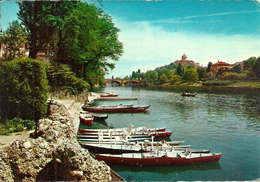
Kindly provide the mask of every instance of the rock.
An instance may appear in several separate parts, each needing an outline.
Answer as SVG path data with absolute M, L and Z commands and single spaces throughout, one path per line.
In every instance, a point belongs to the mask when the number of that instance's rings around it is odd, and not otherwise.
M 76 140 L 76 134 L 74 126 L 74 120 L 67 111 L 67 108 L 63 105 L 55 101 L 49 103 L 49 111 L 50 115 L 47 118 L 39 120 L 37 126 L 37 132 L 32 133 L 30 138 L 15 141 L 9 146 L 1 149 L 0 154 L 0 181 L 84 181 L 111 181 L 110 169 L 104 162 L 100 162 L 92 158 L 88 151 L 82 148 Z

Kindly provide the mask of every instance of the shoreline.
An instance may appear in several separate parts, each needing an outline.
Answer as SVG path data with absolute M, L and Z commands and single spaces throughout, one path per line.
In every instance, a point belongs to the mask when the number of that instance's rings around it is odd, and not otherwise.
M 80 102 L 76 102 L 75 100 L 71 99 L 53 99 L 58 102 L 59 102 L 65 106 L 73 119 L 74 119 L 74 124 L 77 132 L 78 125 L 79 127 L 79 122 L 78 115 L 82 105 L 84 105 L 84 103 Z M 30 137 L 30 133 L 34 132 L 36 130 L 23 130 L 25 131 L 11 133 L 8 135 L 0 135 L 0 149 L 2 149 L 6 147 L 11 145 L 14 141 L 19 140 L 25 139 Z M 99 94 L 92 92 L 91 91 L 89 95 L 88 93 L 88 98 L 89 103 L 93 102 L 95 98 L 99 97 Z

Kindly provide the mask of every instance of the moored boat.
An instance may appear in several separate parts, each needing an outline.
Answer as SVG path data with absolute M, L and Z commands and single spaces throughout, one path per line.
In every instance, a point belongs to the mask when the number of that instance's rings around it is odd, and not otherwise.
M 90 112 L 107 113 L 128 113 L 143 112 L 147 110 L 150 106 L 149 105 L 143 106 L 124 105 L 123 105 L 119 104 L 121 105 L 111 106 L 82 106 L 82 109 Z
M 86 111 L 80 111 L 80 114 L 84 114 L 82 115 L 86 114 L 90 114 L 94 119 L 95 120 L 104 120 L 108 118 L 108 115 L 107 114 L 103 114 L 93 113 Z
M 95 100 L 100 100 L 104 101 L 109 100 L 136 100 L 139 98 L 135 97 L 99 97 L 94 99 Z
M 131 142 L 119 144 L 105 143 L 96 143 L 80 142 L 80 145 L 84 148 L 88 149 L 88 151 L 94 154 L 100 154 L 104 153 L 109 154 L 113 154 L 132 153 L 141 153 L 155 151 L 165 151 L 169 152 L 171 151 L 188 152 L 192 152 L 199 153 L 197 152 L 204 153 L 209 153 L 209 150 L 197 150 L 187 149 L 191 146 L 189 145 L 174 145 L 170 146 L 156 145 L 155 146 L 151 145 L 146 145 L 146 142 Z
M 119 95 L 112 92 L 108 92 L 106 93 L 102 93 L 101 92 L 100 97 L 116 97 Z
M 104 161 L 108 164 L 117 164 L 130 165 L 149 166 L 170 165 L 188 165 L 205 163 L 212 162 L 218 162 L 220 159 L 222 154 L 220 153 L 191 153 L 187 155 L 176 151 L 170 152 L 158 151 L 158 152 L 136 153 L 111 154 L 96 154 L 96 159 L 101 160 L 99 161 Z
M 91 114 L 85 113 L 80 113 L 79 117 L 80 121 L 81 122 L 87 125 L 92 125 L 94 118 Z
M 121 133 L 125 132 L 126 129 L 127 131 L 128 132 L 165 132 L 166 130 L 166 128 L 165 127 L 159 128 L 148 128 L 143 126 L 141 127 L 133 128 L 135 127 L 131 124 L 126 128 L 127 127 L 121 128 L 116 128 L 100 129 L 79 129 L 80 134 L 81 132 L 86 133 L 97 133 L 101 132 L 105 133 L 116 132 L 123 132 Z
M 133 131 L 128 133 L 127 131 L 118 131 L 102 132 L 103 131 L 95 132 L 90 132 L 80 129 L 77 131 L 82 135 L 89 135 L 96 136 L 102 133 L 103 136 L 124 136 L 128 135 L 132 137 L 139 136 L 145 136 L 157 138 L 166 138 L 171 136 L 172 134 L 172 132 L 171 131 L 157 132 L 158 131 L 147 132 Z

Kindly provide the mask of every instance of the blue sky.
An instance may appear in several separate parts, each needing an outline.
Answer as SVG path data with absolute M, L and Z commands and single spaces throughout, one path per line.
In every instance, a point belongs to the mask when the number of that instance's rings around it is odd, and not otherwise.
M 245 60 L 252 56 L 260 57 L 260 1 L 246 0 L 166 0 L 156 1 L 126 0 L 122 1 L 108 0 L 103 0 L 102 7 L 98 2 L 97 5 L 99 6 L 112 17 L 116 27 L 120 28 L 119 39 L 124 45 L 124 53 L 120 60 L 116 62 L 116 68 L 107 75 L 107 78 L 113 77 L 124 77 L 139 69 L 143 72 L 168 64 L 177 60 L 185 53 L 189 60 L 193 60 L 206 67 L 209 62 L 225 61 L 231 64 L 237 62 Z M 13 2 L 7 1 L 2 3 L 2 27 L 5 28 L 15 15 L 18 10 L 18 6 Z M 95 1 L 89 0 L 87 2 L 92 3 Z

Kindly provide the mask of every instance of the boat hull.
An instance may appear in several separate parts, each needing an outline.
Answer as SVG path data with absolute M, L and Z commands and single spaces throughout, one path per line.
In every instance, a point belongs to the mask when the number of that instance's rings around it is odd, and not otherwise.
M 93 118 L 85 118 L 80 116 L 80 118 L 79 116 L 80 122 L 84 123 L 84 124 L 92 126 L 93 120 Z
M 108 106 L 102 107 L 95 107 L 87 106 L 83 106 L 82 109 L 86 111 L 100 113 L 132 113 L 143 112 L 147 110 L 150 106 L 141 106 L 133 107 L 135 106 L 129 107 L 106 107 Z
M 118 128 L 116 129 L 78 129 L 79 133 L 97 133 L 101 132 L 106 133 L 115 132 L 119 132 L 123 133 L 123 131 L 127 128 Z M 134 131 L 141 132 L 165 132 L 166 130 L 166 128 L 154 128 L 138 127 L 140 128 L 135 128 L 130 131 L 136 132 Z
M 99 154 L 95 155 L 97 160 L 104 161 L 108 164 L 117 164 L 128 165 L 149 166 L 172 165 L 188 165 L 205 163 L 212 162 L 217 162 L 221 159 L 221 154 L 216 154 L 201 156 L 196 157 L 192 158 L 182 157 L 168 157 L 167 155 L 161 156 L 155 157 L 157 156 L 151 157 L 144 157 L 146 156 L 138 153 L 131 153 L 132 157 L 125 157 L 123 156 L 127 154 L 119 155 L 109 155 Z
M 151 137 L 153 136 L 155 138 L 167 138 L 167 137 L 169 138 L 172 134 L 172 132 L 166 131 L 164 132 L 134 132 L 130 134 L 131 137 L 146 136 Z M 102 132 L 103 135 L 106 136 L 121 136 L 126 134 L 122 132 L 121 132 Z M 89 132 L 82 130 L 79 129 L 78 132 L 82 135 L 90 135 L 97 136 L 101 133 L 100 132 Z
M 88 151 L 94 154 L 113 154 L 132 153 L 142 153 L 154 151 L 154 152 L 161 151 L 169 151 L 169 152 L 173 150 L 184 153 L 187 148 L 191 146 L 187 145 L 189 146 L 171 146 L 167 147 L 159 146 L 142 146 L 140 142 L 137 146 L 135 143 L 129 144 L 131 143 L 125 144 L 111 144 L 105 143 L 101 144 L 87 143 L 80 142 L 80 145 L 84 148 L 88 149 Z M 209 153 L 209 151 L 204 150 L 200 150 L 200 153 Z M 198 152 L 198 150 L 194 151 L 197 152 Z

